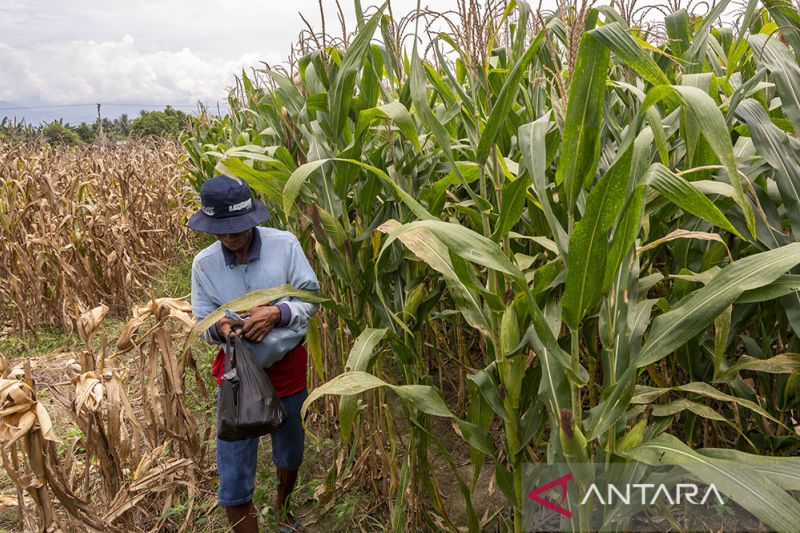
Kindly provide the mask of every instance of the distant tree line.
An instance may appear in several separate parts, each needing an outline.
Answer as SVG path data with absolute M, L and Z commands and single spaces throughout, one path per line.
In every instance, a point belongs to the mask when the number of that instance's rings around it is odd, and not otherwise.
M 68 145 L 90 144 L 100 139 L 101 131 L 104 139 L 114 141 L 123 141 L 129 138 L 154 137 L 177 137 L 188 125 L 191 119 L 190 115 L 168 106 L 162 111 L 141 111 L 139 116 L 131 120 L 126 113 L 114 119 L 103 118 L 101 122 L 97 121 L 90 123 L 82 122 L 76 127 L 60 119 L 37 126 L 21 123 L 15 123 L 4 117 L 0 122 L 0 141 L 11 140 L 27 141 L 32 140 L 41 140 L 51 144 Z

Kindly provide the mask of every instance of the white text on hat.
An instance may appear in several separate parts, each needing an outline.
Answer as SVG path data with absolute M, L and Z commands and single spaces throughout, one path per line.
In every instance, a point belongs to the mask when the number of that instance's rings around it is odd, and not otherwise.
M 228 207 L 228 211 L 231 212 L 247 209 L 251 208 L 252 204 L 252 199 L 246 199 L 248 200 L 235 204 L 231 205 Z

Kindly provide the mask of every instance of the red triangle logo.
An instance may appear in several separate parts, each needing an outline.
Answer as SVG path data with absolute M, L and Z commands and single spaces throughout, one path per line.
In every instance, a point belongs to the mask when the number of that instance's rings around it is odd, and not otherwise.
M 568 518 L 572 518 L 572 512 L 560 505 L 564 503 L 567 497 L 568 487 L 567 482 L 572 479 L 572 472 L 549 482 L 534 489 L 528 493 L 527 497 L 531 500 Z M 540 495 L 558 486 L 562 489 L 561 499 L 558 505 L 541 497 Z

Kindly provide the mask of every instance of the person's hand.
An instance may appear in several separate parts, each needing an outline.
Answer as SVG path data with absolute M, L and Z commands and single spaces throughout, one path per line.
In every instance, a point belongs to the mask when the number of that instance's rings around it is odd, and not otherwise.
M 254 308 L 241 316 L 247 317 L 242 328 L 242 333 L 245 339 L 251 342 L 260 343 L 264 338 L 274 327 L 280 320 L 280 309 L 274 305 L 269 304 Z
M 227 340 L 232 333 L 237 334 L 241 334 L 242 328 L 242 323 L 227 317 L 224 317 L 216 323 L 217 331 L 220 336 L 223 340 Z

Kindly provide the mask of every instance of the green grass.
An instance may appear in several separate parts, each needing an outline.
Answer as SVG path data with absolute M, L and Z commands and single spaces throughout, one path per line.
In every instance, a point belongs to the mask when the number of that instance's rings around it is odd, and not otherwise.
M 80 340 L 77 336 L 66 333 L 62 330 L 58 329 L 42 328 L 33 333 L 27 332 L 17 335 L 13 335 L 0 339 L 0 352 L 10 360 L 22 357 L 38 357 L 49 353 L 75 350 L 80 344 Z
M 0 353 L 10 360 L 14 360 L 22 358 L 36 358 L 50 354 L 77 351 L 83 349 L 83 343 L 76 333 L 65 333 L 62 329 L 52 328 L 44 328 L 31 332 L 25 332 L 16 336 L 9 336 L 0 340 Z M 92 348 L 97 351 L 101 349 L 105 338 L 113 348 L 113 342 L 118 337 L 125 325 L 125 320 L 114 318 L 106 318 L 102 323 L 98 332 L 92 340 Z
M 193 256 L 193 251 L 187 251 L 180 256 L 177 263 L 171 266 L 164 271 L 152 288 L 152 294 L 157 297 L 163 297 L 178 298 L 187 297 L 191 292 L 191 271 Z
M 333 463 L 337 448 L 336 440 L 329 438 L 316 439 L 307 433 L 304 458 L 299 474 L 298 481 L 290 501 L 291 512 L 302 524 L 306 524 L 306 531 L 385 531 L 383 521 L 370 514 L 370 509 L 375 503 L 372 495 L 356 490 L 350 490 L 345 494 L 335 493 L 332 502 L 326 503 L 318 501 L 315 496 Z M 271 458 L 271 443 L 269 438 L 263 438 L 260 444 L 254 503 L 260 512 L 261 527 L 269 531 L 277 526 L 272 508 L 277 488 L 277 480 Z
M 192 240 L 192 245 L 178 254 L 175 263 L 162 272 L 153 286 L 151 290 L 152 294 L 157 297 L 164 297 L 179 298 L 188 297 L 191 292 L 191 269 L 194 255 L 198 252 L 214 242 L 215 238 L 209 234 L 197 233 Z

